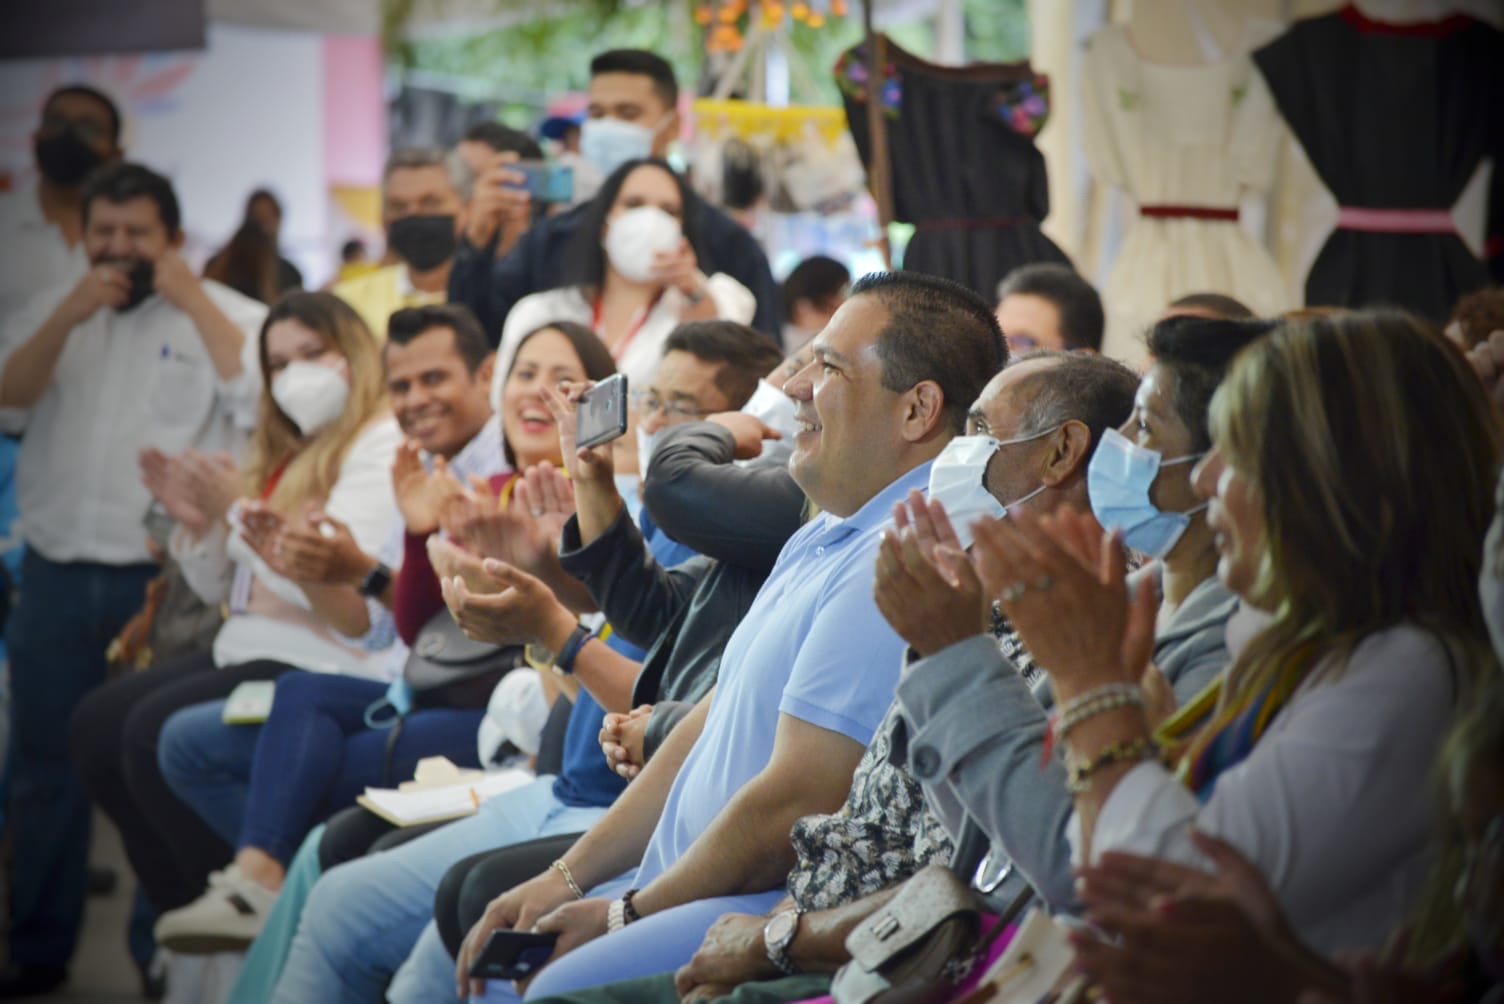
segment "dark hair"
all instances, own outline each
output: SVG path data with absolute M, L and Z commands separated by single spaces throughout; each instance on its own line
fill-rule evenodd
M 277 298 L 279 291 L 279 277 L 280 261 L 275 243 L 257 224 L 247 218 L 239 227 L 228 243 L 209 259 L 203 270 L 204 277 L 220 282 L 242 294 L 268 304 Z
M 799 300 L 809 300 L 820 306 L 841 293 L 851 280 L 849 271 L 841 262 L 823 255 L 816 255 L 802 261 L 785 278 L 782 288 L 782 295 L 786 320 L 792 322 L 795 305 Z
M 741 409 L 755 392 L 759 380 L 773 370 L 781 360 L 783 354 L 766 335 L 746 325 L 728 320 L 706 320 L 681 323 L 669 335 L 664 344 L 663 353 L 682 351 L 708 363 L 721 363 L 715 377 L 715 385 L 726 395 L 731 409 Z
M 44 113 L 58 98 L 66 96 L 81 96 L 95 101 L 105 108 L 110 118 L 110 135 L 112 143 L 118 147 L 120 142 L 122 130 L 122 118 L 118 107 L 112 99 L 96 88 L 82 84 L 68 84 L 53 90 L 47 97 L 43 104 Z
M 358 253 L 363 255 L 366 251 L 366 247 L 364 241 L 359 238 L 350 238 L 341 245 L 340 256 L 342 261 L 348 262 Z
M 600 53 L 593 58 L 590 65 L 590 76 L 611 73 L 641 75 L 652 79 L 655 91 L 668 110 L 672 111 L 676 108 L 678 99 L 678 85 L 672 66 L 660 56 L 650 51 L 638 49 L 616 49 Z
M 1186 309 L 1199 310 L 1223 320 L 1243 320 L 1256 318 L 1254 311 L 1238 300 L 1228 295 L 1214 292 L 1197 292 L 1180 297 L 1170 303 L 1168 309 Z
M 883 387 L 901 393 L 926 380 L 937 382 L 943 394 L 943 407 L 948 427 L 957 435 L 964 431 L 967 413 L 991 377 L 1008 362 L 1007 346 L 992 309 L 974 291 L 944 278 L 907 271 L 871 273 L 856 281 L 850 296 L 870 295 L 879 300 L 889 314 L 876 343 Z
M 388 321 L 387 340 L 389 344 L 406 345 L 434 328 L 449 328 L 453 333 L 455 349 L 472 375 L 491 352 L 491 348 L 479 322 L 469 308 L 459 303 L 441 303 L 403 308 L 392 313 Z
M 171 237 L 176 237 L 181 229 L 180 207 L 171 183 L 167 178 L 140 164 L 122 161 L 106 165 L 93 172 L 84 183 L 81 198 L 83 223 L 87 224 L 91 205 L 94 200 L 102 199 L 119 205 L 137 198 L 148 198 L 156 204 L 161 220 Z
M 522 159 L 542 159 L 544 155 L 540 146 L 532 137 L 523 132 L 513 129 L 498 121 L 483 121 L 471 125 L 464 134 L 462 141 L 479 142 L 486 145 L 496 152 L 514 152 Z
M 1089 451 L 1094 450 L 1104 430 L 1121 426 L 1131 414 L 1140 380 L 1139 375 L 1119 361 L 1102 355 L 1065 351 L 1043 351 L 1012 359 L 1009 365 L 1045 359 L 1052 364 L 1020 379 L 1013 387 L 1013 394 L 1030 396 L 1017 435 L 1024 436 L 1040 433 L 1073 419 L 1083 422 L 1090 430 Z
M 1504 330 L 1504 288 L 1493 286 L 1470 293 L 1458 301 L 1452 312 L 1449 322 L 1457 324 L 1462 343 L 1465 348 L 1472 348 L 1488 338 L 1495 331 Z
M 701 262 L 707 257 L 700 243 L 698 225 L 700 202 L 684 179 L 664 160 L 657 158 L 643 158 L 626 161 L 608 176 L 595 196 L 583 206 L 578 227 L 566 250 L 565 261 L 566 284 L 599 291 L 606 275 L 606 257 L 602 244 L 607 218 L 627 177 L 639 168 L 650 166 L 664 171 L 674 180 L 679 192 L 681 203 L 680 228 Z
M 1146 343 L 1157 364 L 1172 373 L 1176 377 L 1172 400 L 1178 416 L 1190 432 L 1192 450 L 1199 453 L 1210 449 L 1209 408 L 1211 400 L 1233 360 L 1247 346 L 1278 327 L 1277 322 L 1261 320 L 1221 320 L 1181 314 L 1161 320 L 1150 331 Z
M 245 206 L 245 218 L 249 220 L 252 205 L 259 200 L 265 200 L 271 203 L 280 218 L 283 214 L 283 207 L 281 202 L 273 192 L 266 188 L 259 188 L 254 190 L 248 195 Z
M 570 321 L 555 321 L 541 325 L 525 334 L 517 343 L 508 366 L 507 372 L 501 376 L 502 395 L 506 383 L 515 367 L 523 346 L 534 337 L 542 332 L 551 330 L 558 331 L 569 340 L 581 362 L 587 377 L 593 381 L 603 380 L 616 372 L 616 363 L 609 350 L 588 326 Z M 515 468 L 516 458 L 510 443 L 503 438 L 503 453 L 507 463 Z M 501 413 L 503 401 L 497 401 L 497 412 Z
M 1103 306 L 1099 295 L 1091 283 L 1069 266 L 1055 263 L 1033 263 L 1012 269 L 997 286 L 997 299 L 999 303 L 1008 295 L 1034 295 L 1049 301 L 1058 310 L 1061 331 L 1066 348 L 1100 351 L 1105 323 Z

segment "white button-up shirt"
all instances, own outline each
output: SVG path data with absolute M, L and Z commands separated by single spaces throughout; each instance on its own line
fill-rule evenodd
M 5 264 L 0 270 L 0 319 L 6 318 L 21 308 L 39 291 L 63 283 L 75 283 L 87 272 L 89 261 L 81 241 L 70 248 L 61 230 L 48 221 L 43 214 L 36 185 L 31 185 L 0 196 L 0 247 L 5 248 Z
M 220 379 L 197 328 L 186 314 L 156 294 L 125 314 L 104 308 L 70 332 L 48 388 L 31 409 L 0 409 L 0 430 L 24 433 L 16 475 L 22 534 L 29 547 L 54 562 L 84 561 L 118 565 L 150 561 L 143 520 L 152 502 L 138 469 L 138 453 L 151 446 L 171 455 L 190 447 L 210 450 L 231 448 L 253 427 L 260 387 L 256 347 L 267 307 L 208 279 L 202 285 L 212 301 L 245 335 L 242 372 L 230 381 Z M 0 374 L 14 352 L 29 340 L 72 289 L 72 283 L 45 290 L 0 325 Z

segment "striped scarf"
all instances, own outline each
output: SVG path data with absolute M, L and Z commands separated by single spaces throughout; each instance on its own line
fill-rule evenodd
M 1203 804 L 1209 799 L 1220 775 L 1245 760 L 1276 716 L 1286 705 L 1305 679 L 1311 662 L 1298 654 L 1265 681 L 1218 709 L 1226 676 L 1219 677 L 1160 726 L 1155 736 L 1170 762 L 1176 765 L 1176 776 Z

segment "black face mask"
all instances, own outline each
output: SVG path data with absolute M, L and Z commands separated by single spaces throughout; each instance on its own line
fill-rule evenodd
M 39 170 L 48 180 L 65 187 L 74 187 L 82 183 L 89 173 L 104 162 L 105 158 L 75 134 L 74 130 L 68 129 L 56 134 L 38 139 L 35 143 L 35 153 Z
M 133 310 L 154 293 L 154 263 L 146 259 L 134 259 L 127 265 L 126 261 L 115 260 L 106 263 L 125 268 L 130 284 L 129 294 L 126 301 L 116 309 L 121 313 Z
M 426 272 L 438 267 L 454 256 L 457 246 L 455 215 L 435 215 L 408 216 L 397 219 L 390 223 L 387 229 L 388 244 L 411 268 L 419 272 Z

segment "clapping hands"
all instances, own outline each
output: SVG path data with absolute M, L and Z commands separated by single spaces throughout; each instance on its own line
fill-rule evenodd
M 138 458 L 144 484 L 172 518 L 195 536 L 201 536 L 225 517 L 238 492 L 240 475 L 232 457 L 225 453 L 207 454 L 191 448 L 176 456 L 169 456 L 154 448 L 141 451 Z

